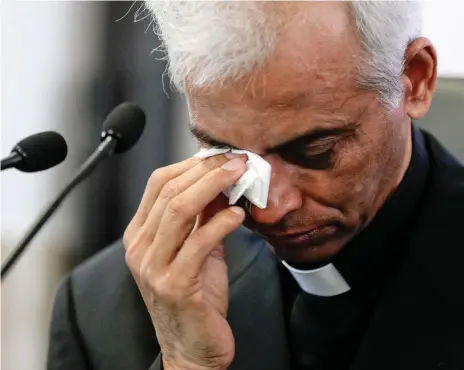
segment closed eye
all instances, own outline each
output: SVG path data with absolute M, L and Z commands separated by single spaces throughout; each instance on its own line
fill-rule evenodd
M 309 156 L 319 155 L 324 153 L 332 149 L 341 139 L 341 137 L 333 137 L 331 138 L 325 138 L 315 143 L 308 144 L 305 148 L 304 150 L 306 155 Z
M 302 147 L 294 148 L 281 152 L 282 158 L 288 162 L 296 165 L 305 169 L 320 170 L 326 170 L 332 168 L 335 162 L 337 144 L 341 141 L 342 137 L 334 137 L 330 138 L 325 138 L 316 143 L 312 143 Z

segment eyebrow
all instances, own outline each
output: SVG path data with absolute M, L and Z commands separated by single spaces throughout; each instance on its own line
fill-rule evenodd
M 265 150 L 265 154 L 275 153 L 301 146 L 307 145 L 312 142 L 333 136 L 338 136 L 345 134 L 354 130 L 353 124 L 349 124 L 342 127 L 324 128 L 316 128 L 306 133 Z M 217 147 L 223 149 L 240 149 L 228 143 L 216 139 L 212 137 L 204 131 L 190 124 L 189 128 L 191 133 L 197 140 L 210 146 Z
M 189 125 L 189 129 L 191 133 L 195 138 L 201 142 L 213 147 L 217 147 L 223 149 L 239 149 L 239 148 L 224 142 L 222 142 L 213 138 L 205 132 L 199 129 L 192 125 Z

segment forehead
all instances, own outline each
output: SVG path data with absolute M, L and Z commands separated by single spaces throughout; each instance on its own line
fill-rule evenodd
M 205 88 L 198 88 L 186 85 L 192 124 L 216 138 L 239 147 L 250 149 L 251 142 L 255 142 L 258 138 L 270 145 L 289 131 L 307 130 L 312 123 L 336 121 L 343 120 L 347 114 L 348 104 L 357 96 L 356 78 L 359 55 L 359 47 L 355 30 L 345 3 L 296 2 L 288 12 L 293 12 L 293 17 L 279 32 L 278 42 L 274 55 L 263 68 L 256 70 L 241 80 Z

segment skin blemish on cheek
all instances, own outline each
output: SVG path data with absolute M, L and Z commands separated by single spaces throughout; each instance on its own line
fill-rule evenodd
M 355 185 L 354 189 L 356 193 L 361 193 L 364 189 L 364 188 L 363 184 L 362 184 L 359 183 Z

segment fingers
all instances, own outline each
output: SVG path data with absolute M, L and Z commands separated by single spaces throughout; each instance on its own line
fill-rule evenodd
M 147 229 L 147 235 L 151 232 L 153 237 L 157 233 L 158 227 L 162 217 L 166 210 L 168 204 L 173 199 L 198 181 L 209 172 L 216 168 L 218 168 L 230 160 L 225 156 L 221 155 L 219 156 L 212 157 L 198 163 L 198 164 L 181 175 L 167 182 L 161 191 L 147 218 L 143 227 Z
M 201 342 L 205 358 L 212 353 L 217 357 L 216 353 L 229 358 L 228 353 L 233 353 L 233 338 L 226 321 L 228 290 L 226 265 L 222 258 L 213 259 L 221 249 L 217 247 L 224 237 L 244 221 L 244 211 L 235 207 L 223 209 L 227 205 L 213 202 L 223 190 L 234 183 L 246 170 L 245 158 L 229 161 L 224 155 L 202 160 L 191 158 L 181 163 L 156 171 L 150 180 L 136 215 L 131 223 L 133 227 L 125 236 L 126 260 L 142 295 L 158 334 L 164 353 L 170 353 L 166 348 L 175 348 L 186 358 L 185 353 L 194 353 L 190 358 L 199 358 L 196 344 Z M 213 293 L 206 287 L 199 284 L 188 286 L 189 276 L 196 277 L 198 281 L 214 281 L 209 277 L 214 276 L 215 289 Z M 204 225 L 198 224 L 197 230 L 191 231 L 199 214 L 210 220 Z M 201 279 L 199 273 L 209 254 L 214 264 L 207 264 Z M 187 333 L 193 338 L 184 345 L 182 333 Z M 218 346 L 218 331 L 224 343 Z M 230 332 L 230 338 L 222 335 L 224 331 Z M 177 353 L 171 358 L 182 358 Z M 198 298 L 186 301 L 184 297 Z
M 140 264 L 148 247 L 153 241 L 153 236 L 156 230 L 144 229 L 141 227 L 144 225 L 149 214 L 164 185 L 173 178 L 175 178 L 188 170 L 197 164 L 202 161 L 194 156 L 184 161 L 173 165 L 158 169 L 152 174 L 148 182 L 143 196 L 141 202 L 135 215 L 125 230 L 123 238 L 123 243 L 126 249 L 126 262 L 133 272 L 134 276 L 137 280 L 140 269 Z
M 223 191 L 237 181 L 240 176 L 246 171 L 246 165 L 243 159 L 237 158 L 228 162 L 221 167 L 210 171 L 180 194 L 170 201 L 163 218 L 163 222 L 179 222 L 197 216 L 203 210 Z M 180 212 L 182 217 L 177 217 Z
M 183 162 L 156 171 L 150 180 L 137 214 L 128 226 L 124 235 L 124 244 L 126 248 L 126 261 L 136 276 L 140 270 L 143 258 L 158 232 L 159 224 L 169 202 L 175 197 L 212 170 L 229 161 L 230 156 L 221 155 L 201 160 L 194 158 L 190 158 Z M 158 259 L 166 263 L 183 242 L 182 237 L 185 239 L 190 233 L 194 225 L 195 219 L 191 218 L 190 223 L 186 222 L 182 227 L 182 230 L 173 232 L 178 238 L 175 239 L 177 246 L 170 243 L 171 249 L 168 249 L 167 257 Z M 238 157 L 245 161 L 247 157 L 242 155 Z
M 166 183 L 184 173 L 202 161 L 200 158 L 192 157 L 181 162 L 155 170 L 151 176 L 148 182 L 143 196 L 137 211 L 131 222 L 134 226 L 139 227 L 143 225 L 161 191 Z
M 163 211 L 161 220 L 152 222 L 159 222 L 158 230 L 154 241 L 147 252 L 146 258 L 158 269 L 162 269 L 168 265 L 174 258 L 180 248 L 191 231 L 197 215 L 224 190 L 235 182 L 245 171 L 246 165 L 243 159 L 236 158 L 230 161 L 222 168 L 217 168 L 207 173 L 196 182 L 178 195 L 170 200 Z
M 210 221 L 202 227 L 198 229 L 187 238 L 184 245 L 175 258 L 171 266 L 174 276 L 184 276 L 189 278 L 198 276 L 207 258 L 211 253 L 222 241 L 225 237 L 241 225 L 245 217 L 245 213 L 243 209 L 239 207 L 232 207 L 223 210 L 212 217 Z
M 143 196 L 137 211 L 135 215 L 125 230 L 123 238 L 123 243 L 126 249 L 126 262 L 132 271 L 137 282 L 140 271 L 140 264 L 148 247 L 153 241 L 153 235 L 157 230 L 143 229 L 143 226 L 164 185 L 172 179 L 177 177 L 184 173 L 202 161 L 198 158 L 192 157 L 184 161 L 173 165 L 158 169 L 152 174 L 148 182 Z
M 150 213 L 155 203 L 162 192 L 162 198 L 166 198 L 166 201 L 178 194 L 175 190 L 182 191 L 185 186 L 189 186 L 191 181 L 186 181 L 184 185 L 178 185 L 174 179 L 186 173 L 192 174 L 188 172 L 198 166 L 199 170 L 192 172 L 198 176 L 191 179 L 193 181 L 202 176 L 208 171 L 223 164 L 228 160 L 226 155 L 220 155 L 202 160 L 195 157 L 188 158 L 187 160 L 166 167 L 160 168 L 153 172 L 148 182 L 143 196 L 137 211 L 127 228 L 124 237 L 125 245 L 127 246 L 126 240 L 134 238 L 140 228 L 145 224 Z M 147 240 L 151 242 L 156 229 L 152 223 L 147 231 L 143 231 Z M 165 204 L 160 208 L 164 209 Z

